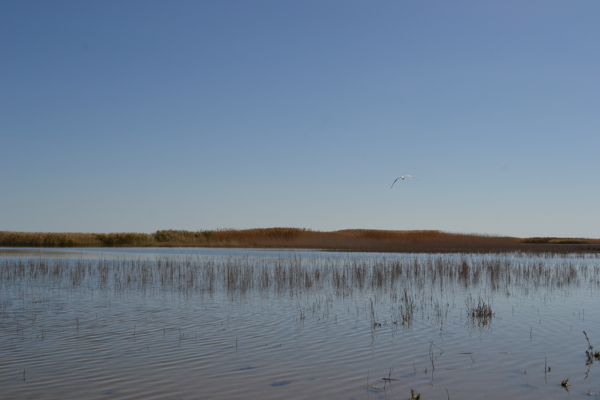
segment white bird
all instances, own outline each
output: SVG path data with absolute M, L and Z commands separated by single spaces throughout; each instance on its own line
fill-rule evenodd
M 395 179 L 391 187 L 391 189 L 396 182 L 397 181 L 401 179 L 401 180 L 405 180 L 406 177 L 410 177 L 419 181 L 420 181 L 420 180 L 410 175 L 404 175 L 406 176 L 402 176 Z

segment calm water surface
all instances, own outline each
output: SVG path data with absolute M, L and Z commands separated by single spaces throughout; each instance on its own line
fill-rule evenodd
M 0 399 L 318 399 L 410 399 L 412 388 L 423 399 L 563 399 L 600 397 L 600 328 L 600 259 L 594 256 L 458 255 L 373 254 L 302 251 L 150 248 L 146 249 L 0 249 Z

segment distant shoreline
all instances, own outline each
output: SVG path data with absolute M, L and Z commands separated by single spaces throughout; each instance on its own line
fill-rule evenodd
M 326 232 L 300 228 L 262 228 L 241 230 L 227 229 L 191 231 L 179 230 L 160 230 L 151 234 L 143 233 L 68 233 L 0 231 L 0 247 L 205 247 L 238 248 L 260 247 L 265 248 L 314 249 L 349 251 L 412 253 L 455 253 L 466 252 L 493 253 L 520 252 L 549 253 L 600 253 L 600 239 L 536 237 L 532 238 L 452 233 L 434 230 L 382 230 L 352 229 Z

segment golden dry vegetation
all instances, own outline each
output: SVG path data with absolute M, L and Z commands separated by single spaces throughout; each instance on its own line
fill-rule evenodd
M 140 233 L 66 233 L 22 232 L 0 231 L 0 246 L 7 247 L 199 247 L 238 247 L 326 249 L 331 250 L 387 252 L 506 252 L 513 251 L 536 252 L 577 252 L 600 251 L 600 239 L 562 238 L 521 238 L 473 234 L 452 233 L 433 230 L 413 230 L 409 231 L 353 229 L 326 232 L 297 228 L 265 228 L 240 230 L 229 229 L 192 231 L 178 230 L 159 230 L 152 234 Z

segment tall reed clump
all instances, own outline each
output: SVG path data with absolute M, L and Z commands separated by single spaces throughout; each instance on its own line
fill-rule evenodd
M 491 305 L 483 300 L 482 298 L 479 298 L 477 302 L 470 296 L 466 299 L 467 313 L 468 319 L 472 326 L 477 326 L 481 328 L 488 328 L 491 324 L 494 314 L 492 311 Z

